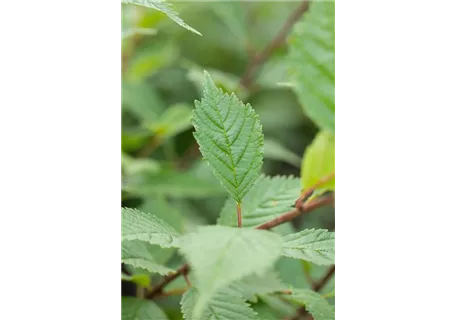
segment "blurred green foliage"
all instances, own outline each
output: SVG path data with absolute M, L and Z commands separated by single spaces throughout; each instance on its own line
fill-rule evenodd
M 122 5 L 122 205 L 153 213 L 183 233 L 194 230 L 197 225 L 215 224 L 228 196 L 207 165 L 203 163 L 194 138 L 190 118 L 195 99 L 201 99 L 203 70 L 207 70 L 217 86 L 229 93 L 234 92 L 245 103 L 250 103 L 259 116 L 265 138 L 265 157 L 262 172 L 267 175 L 288 175 L 301 176 L 301 160 L 305 150 L 311 144 L 319 129 L 304 112 L 297 96 L 291 87 L 282 84 L 290 81 L 289 66 L 285 58 L 290 51 L 287 42 L 276 49 L 255 75 L 252 82 L 245 86 L 239 84 L 251 60 L 272 41 L 290 15 L 301 4 L 297 2 L 173 2 L 173 8 L 186 23 L 201 33 L 200 36 L 183 28 L 159 11 L 135 5 Z M 322 276 L 327 268 L 282 257 L 277 266 L 280 275 L 285 282 L 304 289 L 310 286 L 304 271 L 305 267 L 315 279 Z M 305 228 L 322 228 L 334 230 L 334 209 L 322 208 L 291 223 L 275 228 L 284 235 Z M 183 262 L 173 248 L 165 249 L 151 246 L 156 261 L 175 269 Z M 258 313 L 282 315 L 290 312 L 273 297 L 265 297 L 254 308 Z M 178 296 L 156 301 L 171 319 L 182 319 Z M 170 284 L 169 289 L 186 286 L 182 278 Z M 141 275 L 148 274 L 147 270 L 127 267 L 128 271 Z M 329 293 L 335 287 L 332 279 L 320 292 Z M 160 277 L 154 274 L 152 284 Z

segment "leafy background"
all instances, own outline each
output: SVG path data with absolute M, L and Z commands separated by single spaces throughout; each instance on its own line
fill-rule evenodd
M 301 3 L 294 2 L 173 2 L 173 8 L 186 23 L 200 32 L 201 36 L 184 29 L 159 11 L 134 5 L 122 5 L 122 206 L 135 208 L 147 212 L 152 212 L 181 233 L 192 232 L 197 226 L 216 223 L 228 196 L 207 165 L 202 162 L 193 134 L 190 118 L 195 99 L 201 99 L 203 70 L 207 70 L 217 85 L 227 92 L 235 92 L 244 103 L 250 103 L 260 118 L 265 138 L 265 157 L 262 172 L 267 175 L 301 175 L 301 161 L 320 129 L 304 110 L 294 89 L 282 84 L 290 82 L 289 62 L 286 58 L 290 53 L 290 42 L 278 47 L 249 83 L 240 86 L 241 80 L 252 58 L 269 44 L 291 14 Z M 315 280 L 321 277 L 328 268 L 284 257 L 279 260 L 276 268 L 282 280 L 298 288 L 309 288 L 309 283 L 304 270 L 306 269 Z M 308 228 L 321 228 L 334 231 L 334 208 L 324 207 L 304 216 L 293 223 L 280 226 L 276 231 L 285 234 Z M 165 265 L 173 270 L 184 262 L 175 249 L 150 246 L 144 249 L 152 252 L 155 260 L 147 262 Z M 285 316 L 294 310 L 288 310 L 285 305 L 271 296 L 259 302 L 254 308 L 259 314 L 271 312 Z M 179 302 L 181 295 L 155 301 L 170 319 L 182 319 Z M 151 284 L 140 275 L 150 275 L 139 263 L 136 268 L 123 267 L 140 278 L 144 287 Z M 122 281 L 122 296 L 135 296 L 138 291 L 131 281 Z M 168 285 L 167 289 L 185 288 L 185 281 L 181 278 Z M 334 278 L 320 291 L 324 294 L 334 290 Z M 317 12 L 306 24 L 321 23 Z M 152 285 L 159 278 L 159 274 L 153 274 Z

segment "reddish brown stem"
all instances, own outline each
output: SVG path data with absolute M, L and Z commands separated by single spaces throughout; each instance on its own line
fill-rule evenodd
M 287 36 L 294 24 L 298 21 L 305 11 L 307 11 L 309 5 L 308 1 L 303 1 L 296 9 L 287 19 L 279 32 L 267 46 L 249 62 L 245 72 L 241 79 L 240 84 L 247 88 L 251 85 L 254 75 L 261 65 L 265 63 L 275 50 L 284 44 Z
M 241 207 L 239 203 L 238 202 L 236 207 L 237 211 L 237 223 L 239 228 L 243 227 L 242 226 L 242 214 Z
M 256 227 L 256 229 L 270 229 L 283 223 L 290 221 L 301 214 L 309 212 L 321 206 L 334 203 L 334 196 L 332 193 L 330 196 L 326 196 L 321 198 L 318 198 L 302 205 L 300 208 L 296 208 L 270 221 L 264 223 Z
M 146 158 L 160 145 L 161 141 L 161 139 L 157 137 L 159 136 L 153 135 L 149 140 L 138 153 L 138 157 L 141 158 Z
M 184 278 L 189 288 L 190 286 L 191 288 L 191 283 L 188 277 L 188 273 L 183 273 Z
M 333 266 L 329 268 L 326 274 L 319 280 L 313 283 L 313 290 L 316 291 L 320 291 L 324 286 L 331 278 L 334 275 L 335 271 L 335 265 L 333 265 Z
M 269 229 L 288 221 L 303 213 L 306 213 L 324 205 L 333 203 L 334 200 L 333 195 L 320 198 L 318 198 L 307 203 L 302 207 L 302 211 L 295 209 L 280 216 L 274 219 L 256 227 L 255 229 Z M 184 264 L 178 269 L 176 273 L 166 276 L 162 280 L 155 288 L 146 295 L 147 300 L 152 298 L 161 292 L 166 285 L 174 280 L 182 274 L 186 274 L 190 271 L 190 267 L 188 264 Z
M 330 181 L 335 178 L 335 172 L 332 172 L 332 173 L 324 177 L 319 180 L 311 187 L 303 191 L 300 197 L 296 200 L 295 204 L 296 208 L 300 209 L 298 208 L 302 205 L 303 201 L 313 193 L 316 189 L 320 187 L 324 184 Z
M 166 285 L 174 280 L 183 274 L 187 274 L 189 272 L 190 268 L 189 264 L 184 264 L 178 269 L 176 273 L 169 275 L 165 276 L 158 285 L 153 288 L 146 296 L 146 299 L 150 299 L 161 293 L 163 289 Z

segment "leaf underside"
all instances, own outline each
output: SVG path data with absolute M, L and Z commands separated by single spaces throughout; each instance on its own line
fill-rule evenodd
M 177 231 L 165 222 L 152 214 L 142 212 L 138 210 L 130 208 L 122 208 L 122 238 L 121 236 L 122 241 L 127 240 L 138 240 L 147 242 L 153 244 L 159 245 L 162 247 L 173 247 L 177 246 L 177 239 L 180 235 Z
M 195 318 L 193 315 L 194 308 L 199 299 L 199 292 L 194 288 L 192 288 L 184 294 L 181 301 L 181 308 L 185 320 L 210 320 L 214 319 L 221 320 L 261 320 L 257 317 L 256 313 L 242 298 L 223 291 L 217 293 L 210 299 L 202 312 L 202 317 Z
M 165 275 L 169 273 L 175 272 L 174 270 L 164 266 L 156 262 L 148 248 L 149 244 L 145 242 L 135 240 L 133 241 L 122 241 L 122 255 L 121 259 L 123 263 L 131 265 L 136 268 L 141 268 L 146 270 L 152 273 L 158 273 L 162 275 Z
M 283 255 L 293 258 L 305 260 L 320 265 L 330 265 L 335 263 L 335 234 L 336 233 L 321 229 L 316 230 L 312 229 L 307 229 L 297 233 L 287 235 L 283 237 L 284 242 L 283 246 L 284 250 Z
M 274 271 L 267 271 L 264 275 L 260 276 L 253 274 L 235 282 L 231 285 L 229 289 L 240 295 L 250 302 L 257 303 L 258 301 L 258 296 L 260 295 L 272 293 L 280 291 L 287 289 L 287 286 L 283 283 L 278 274 Z
M 149 300 L 142 300 L 131 297 L 122 297 L 122 308 L 121 319 L 124 320 L 168 320 L 168 318 L 162 310 L 153 302 Z
M 268 231 L 243 228 L 234 228 L 222 226 L 207 226 L 200 228 L 194 233 L 184 235 L 180 242 L 180 251 L 191 265 L 196 281 L 200 296 L 195 308 L 195 317 L 200 316 L 205 305 L 216 292 L 226 287 L 231 283 L 252 274 L 261 275 L 272 268 L 276 260 L 280 257 L 282 250 L 282 240 L 280 236 Z
M 305 306 L 306 310 L 312 315 L 315 320 L 335 320 L 335 315 L 334 308 L 320 295 L 314 291 L 307 289 L 296 289 L 292 291 L 292 299 L 301 304 Z

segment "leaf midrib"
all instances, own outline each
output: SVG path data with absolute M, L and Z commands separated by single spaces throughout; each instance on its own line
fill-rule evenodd
M 229 154 L 228 155 L 232 166 L 232 170 L 234 175 L 234 183 L 236 186 L 236 191 L 239 191 L 237 190 L 239 186 L 237 182 L 237 176 L 236 169 L 232 155 L 233 152 L 230 144 L 225 125 L 225 122 L 222 121 L 222 117 L 218 106 L 216 103 L 214 103 L 215 107 L 216 108 L 214 108 L 222 125 L 223 129 L 223 133 L 225 141 L 229 150 Z M 220 89 L 215 88 L 215 89 L 217 93 L 217 98 L 222 98 L 218 100 L 224 101 L 223 100 L 224 96 L 222 94 Z M 227 98 L 229 105 L 229 111 L 231 108 L 231 101 Z M 233 123 L 233 127 L 237 119 L 237 117 Z M 243 112 L 239 109 L 239 113 Z M 212 100 L 216 100 L 212 97 L 211 96 Z M 244 116 L 244 120 L 245 122 L 245 118 Z M 216 101 L 211 101 L 214 102 Z

